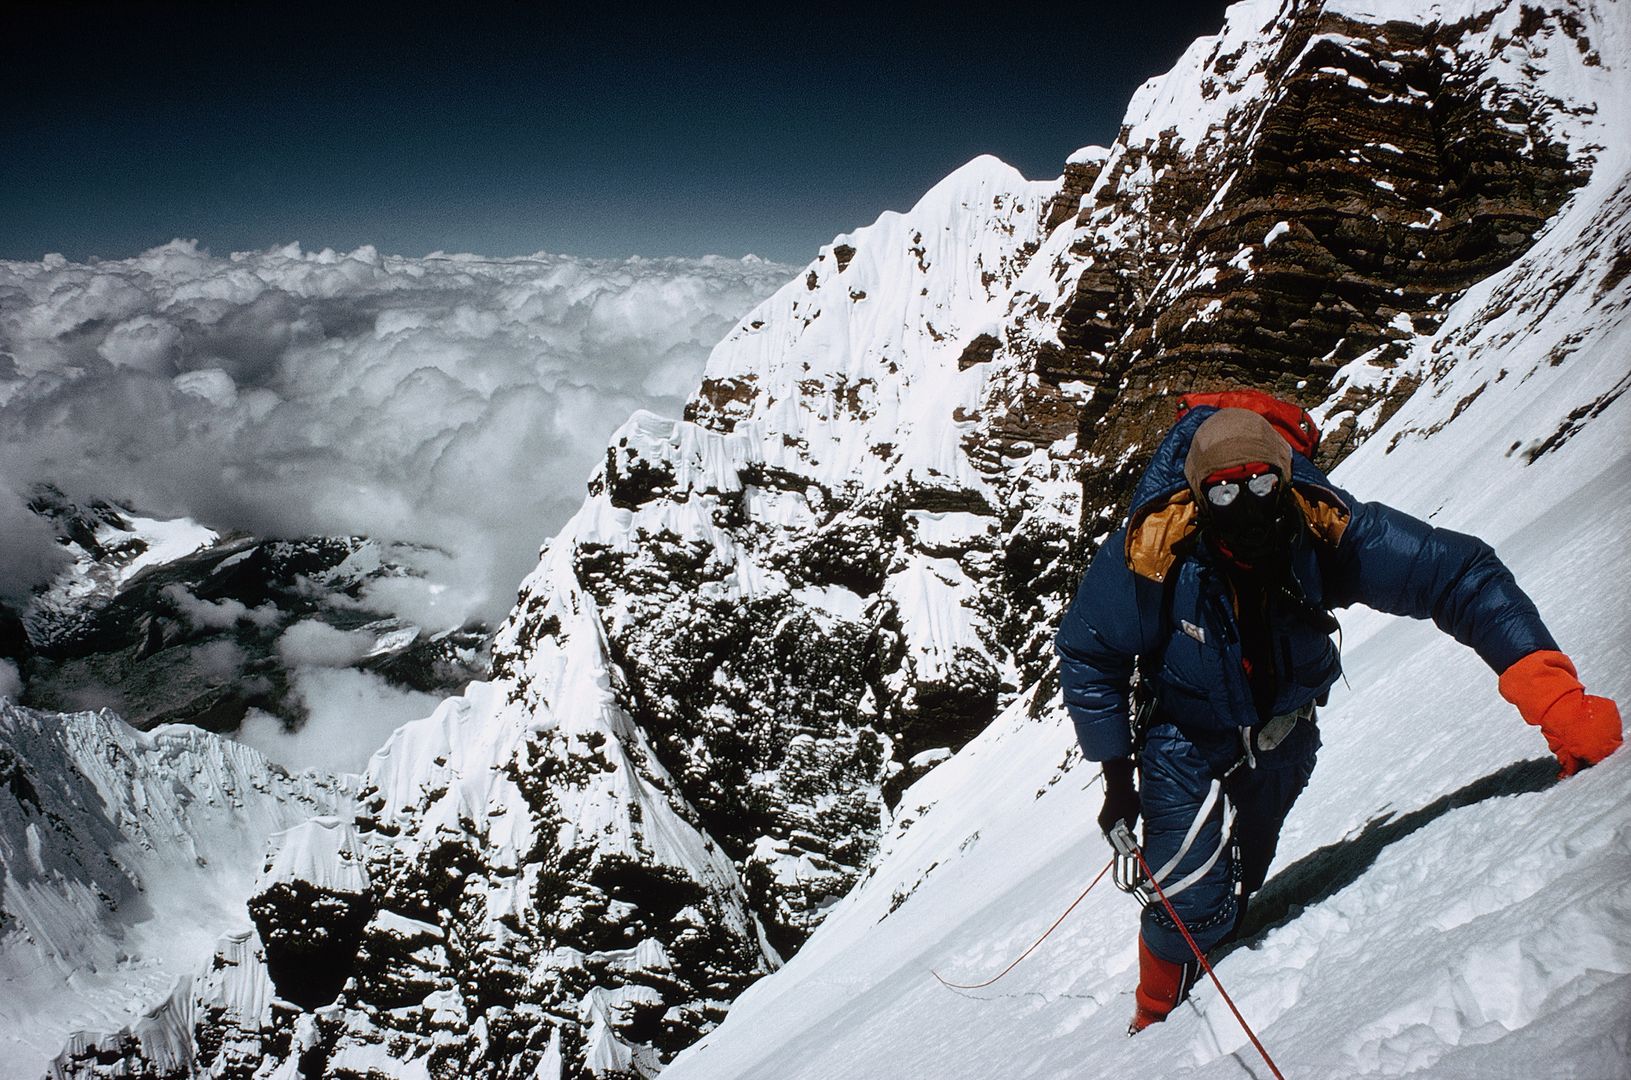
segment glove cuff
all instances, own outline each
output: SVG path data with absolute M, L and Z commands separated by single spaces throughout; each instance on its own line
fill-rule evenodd
M 1572 661 L 1563 653 L 1553 650 L 1539 650 L 1524 657 L 1506 669 L 1499 677 L 1499 691 L 1503 697 L 1517 708 L 1526 723 L 1543 727 L 1547 713 L 1559 703 L 1574 695 L 1584 695 L 1584 690 Z
M 1135 765 L 1132 759 L 1123 757 L 1107 760 L 1101 763 L 1107 786 L 1114 785 L 1131 785 L 1135 772 Z

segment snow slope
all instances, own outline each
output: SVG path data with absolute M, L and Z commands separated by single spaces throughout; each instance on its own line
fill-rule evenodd
M 1631 826 L 1624 817 L 1631 753 L 1558 784 L 1541 739 L 1497 696 L 1494 677 L 1472 654 L 1427 625 L 1356 610 L 1343 616 L 1346 680 L 1323 713 L 1321 764 L 1290 820 L 1260 905 L 1275 921 L 1216 968 L 1286 1076 L 1613 1077 L 1631 1075 Z M 952 992 L 930 974 L 975 984 L 1003 970 L 1068 907 L 1109 857 L 1093 823 L 1100 799 L 1097 770 L 1083 765 L 1057 699 L 1032 720 L 1022 700 L 960 753 L 908 790 L 876 866 L 787 966 L 740 997 L 724 1025 L 670 1066 L 665 1080 L 826 1077 L 1269 1076 L 1214 990 L 1205 987 L 1166 1024 L 1129 1041 L 1123 1037 L 1136 979 L 1136 907 L 1106 884 L 1093 891 L 1034 955 L 989 989 Z M 1417 340 L 1407 363 L 1423 388 L 1334 474 L 1348 490 L 1490 540 L 1529 590 L 1593 692 L 1631 701 L 1631 559 L 1622 540 L 1631 528 L 1630 295 L 1624 270 L 1631 239 L 1631 162 L 1623 145 L 1603 149 L 1591 180 L 1518 263 L 1462 296 L 1436 334 Z M 1597 88 L 1597 133 L 1627 132 L 1625 73 L 1606 70 Z M 1624 10 L 1605 14 L 1603 56 L 1631 57 Z

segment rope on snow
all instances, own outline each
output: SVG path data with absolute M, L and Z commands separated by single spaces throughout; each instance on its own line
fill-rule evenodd
M 949 988 L 966 990 L 983 988 L 991 985 L 1009 973 L 1038 947 L 1064 920 L 1109 871 L 1114 863 L 1113 857 L 1093 880 L 1048 929 L 1043 935 L 1002 971 L 990 979 L 976 984 L 961 984 L 950 982 L 931 969 L 931 974 L 944 985 Z

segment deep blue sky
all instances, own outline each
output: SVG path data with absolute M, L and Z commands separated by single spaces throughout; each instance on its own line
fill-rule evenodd
M 307 248 L 374 246 L 410 256 L 438 249 L 504 255 L 546 251 L 595 256 L 745 254 L 803 263 L 831 236 L 912 204 L 933 182 L 978 153 L 995 153 L 1032 178 L 1053 177 L 1076 146 L 1113 140 L 1129 95 L 1142 80 L 1167 70 L 1194 37 L 1218 30 L 1224 2 L 982 5 L 978 14 L 893 14 L 812 4 L 667 10 L 588 1 L 566 8 L 501 5 L 248 5 L 132 6 L 42 3 L 0 18 L 0 258 L 124 256 L 183 235 L 219 254 L 300 240 Z

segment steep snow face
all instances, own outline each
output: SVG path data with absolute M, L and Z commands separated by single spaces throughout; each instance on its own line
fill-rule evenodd
M 0 997 L 0 1074 L 35 1080 L 74 1029 L 112 1031 L 132 1023 L 206 963 L 224 931 L 248 928 L 244 901 L 250 896 L 269 835 L 340 806 L 344 794 L 336 784 L 310 775 L 292 777 L 251 749 L 192 728 L 172 726 L 141 734 L 107 713 L 47 714 L 0 703 L 0 902 L 0 978 L 7 989 Z
M 836 238 L 806 271 L 753 311 L 710 355 L 702 389 L 687 412 L 699 423 L 724 432 L 745 421 L 756 421 L 767 468 L 789 472 L 828 492 L 874 490 L 895 483 L 958 492 L 984 488 L 959 444 L 972 422 L 947 419 L 974 405 L 980 378 L 960 372 L 955 360 L 1005 311 L 1012 279 L 1041 240 L 1043 206 L 1058 190 L 1058 182 L 1029 182 L 999 160 L 981 156 L 937 184 L 906 214 L 887 213 L 871 226 Z
M 332 1073 L 373 1068 L 388 1074 L 489 1075 L 549 1057 L 653 1074 L 668 1057 L 718 1022 L 730 997 L 778 960 L 762 939 L 731 861 L 708 835 L 614 695 L 599 612 L 558 567 L 547 564 L 534 577 L 560 586 L 538 596 L 541 616 L 560 629 L 526 650 L 524 668 L 508 683 L 477 683 L 425 719 L 402 727 L 371 761 L 350 820 L 318 819 L 281 836 L 250 902 L 272 987 L 304 1012 L 280 1017 L 257 1035 L 262 1056 L 284 1056 L 288 1030 L 308 1025 L 307 1058 Z
M 1493 677 L 1472 654 L 1432 628 L 1359 609 L 1344 615 L 1345 685 L 1321 714 L 1321 763 L 1289 822 L 1249 940 L 1218 963 L 1217 973 L 1287 1076 L 1622 1076 L 1631 1060 L 1622 1022 L 1631 1006 L 1631 838 L 1622 815 L 1631 765 L 1627 752 L 1560 784 L 1542 741 L 1496 694 Z M 1166 1024 L 1125 1040 L 1137 974 L 1135 905 L 1103 884 L 1013 973 L 986 989 L 952 992 L 934 979 L 981 983 L 1021 955 L 1078 896 L 1110 854 L 1093 826 L 1101 794 L 1096 770 L 1083 764 L 1057 696 L 1017 703 L 975 741 L 909 790 L 875 867 L 785 968 L 741 997 L 724 1025 L 666 1071 L 667 1078 L 866 1075 L 925 1077 L 1128 1075 L 1236 1076 L 1263 1066 L 1217 994 L 1206 986 Z M 1531 593 L 1593 693 L 1631 698 L 1631 608 L 1627 604 L 1631 409 L 1626 399 L 1631 310 L 1624 256 L 1631 238 L 1631 155 L 1625 142 L 1631 27 L 1614 17 L 1584 27 L 1599 55 L 1622 62 L 1581 67 L 1583 93 L 1601 104 L 1588 136 L 1598 141 L 1593 177 L 1514 267 L 1472 288 L 1446 311 L 1439 329 L 1406 342 L 1403 368 L 1421 387 L 1334 474 L 1348 490 L 1491 540 Z
M 60 1077 L 90 1077 L 121 1057 L 218 1078 L 275 1075 L 497 1075 L 519 1060 L 588 1062 L 600 1069 L 655 1073 L 665 1059 L 719 1022 L 731 997 L 779 960 L 762 939 L 730 860 L 706 834 L 616 700 L 592 601 L 568 588 L 549 597 L 546 614 L 561 621 L 561 634 L 529 652 L 528 678 L 507 684 L 476 683 L 423 720 L 406 725 L 374 756 L 352 799 L 304 808 L 315 815 L 256 841 L 267 854 L 235 882 L 236 925 L 251 917 L 254 929 L 220 936 L 221 926 L 201 925 L 193 979 L 168 982 L 161 993 L 123 981 L 137 1003 L 121 1034 L 75 1036 L 53 1066 Z M 90 1031 L 115 1032 L 111 1015 Z
M 1004 308 L 1007 287 L 1040 238 L 1045 205 L 1059 184 L 1029 182 L 995 159 L 981 157 L 947 178 L 911 209 L 839 238 L 717 347 L 685 421 L 638 413 L 616 434 L 604 469 L 590 482 L 591 499 L 550 549 L 549 564 L 565 569 L 602 614 L 607 648 L 625 678 L 622 699 L 716 839 L 745 867 L 747 889 L 776 948 L 794 948 L 863 867 L 892 794 L 909 779 L 920 753 L 961 743 L 1018 688 L 992 603 L 978 600 L 1001 571 L 992 554 L 1003 504 L 1001 475 L 984 469 L 967 448 L 977 423 L 961 413 L 977 399 L 982 376 L 959 361 Z M 558 632 L 524 586 L 510 650 L 500 641 L 497 667 L 527 681 L 529 644 Z

